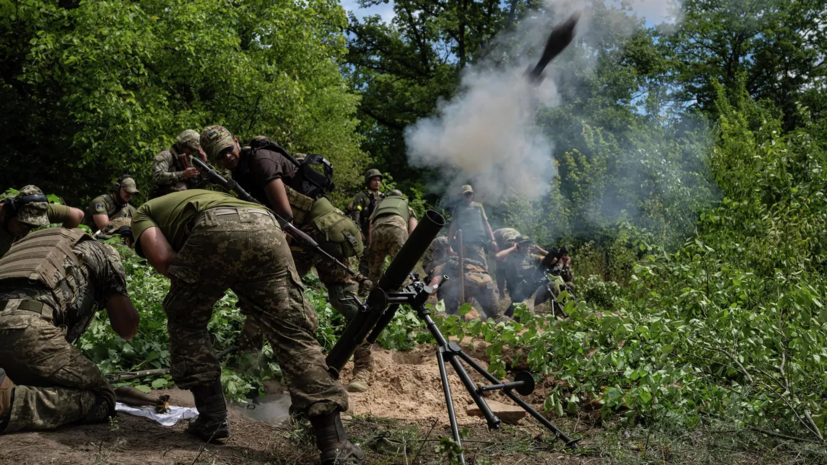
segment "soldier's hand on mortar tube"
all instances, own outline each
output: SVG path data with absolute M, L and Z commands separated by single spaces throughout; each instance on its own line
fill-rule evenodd
M 189 179 L 198 176 L 199 172 L 197 168 L 193 167 L 189 167 L 184 170 L 182 177 L 185 179 Z
M 198 150 L 200 155 L 199 158 L 200 158 L 202 162 L 206 163 L 207 161 L 207 156 L 203 149 L 199 147 Z

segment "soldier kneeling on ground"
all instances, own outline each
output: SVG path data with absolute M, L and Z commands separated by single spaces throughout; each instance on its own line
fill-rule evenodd
M 0 261 L 0 432 L 9 433 L 24 430 L 44 430 L 75 422 L 88 423 L 102 422 L 115 414 L 115 394 L 96 364 L 84 356 L 72 343 L 84 333 L 99 308 L 106 308 L 112 328 L 124 339 L 131 339 L 138 331 L 139 315 L 127 295 L 125 274 L 119 255 L 111 246 L 97 241 L 79 229 L 52 228 L 34 232 L 16 243 Z
M 441 237 L 433 241 L 425 253 L 424 269 L 431 278 L 429 286 L 439 285 L 436 296 L 444 302 L 446 313 L 450 315 L 458 315 L 458 310 L 461 304 L 460 287 L 464 284 L 465 302 L 477 301 L 482 310 L 481 317 L 485 319 L 492 319 L 497 322 L 510 320 L 498 308 L 493 281 L 480 262 L 466 258 L 461 274 L 460 266 L 458 257 L 449 253 L 449 246 L 447 238 Z M 449 278 L 444 280 L 443 274 Z

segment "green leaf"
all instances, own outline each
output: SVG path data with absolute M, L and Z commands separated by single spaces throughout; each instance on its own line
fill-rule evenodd
M 151 392 L 151 388 L 149 386 L 143 385 L 136 385 L 135 388 L 144 393 L 147 394 Z

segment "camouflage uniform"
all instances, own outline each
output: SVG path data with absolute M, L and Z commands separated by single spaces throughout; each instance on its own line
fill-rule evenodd
M 213 385 L 220 379 L 221 367 L 213 349 L 207 327 L 215 304 L 229 287 L 237 294 L 242 305 L 263 331 L 272 345 L 277 360 L 285 376 L 294 410 L 306 412 L 311 417 L 348 409 L 347 394 L 330 373 L 315 334 L 317 319 L 314 309 L 304 298 L 302 285 L 283 233 L 272 215 L 259 206 L 222 193 L 200 190 L 187 190 L 166 195 L 150 201 L 140 207 L 132 223 L 136 243 L 147 228 L 158 226 L 178 255 L 168 269 L 172 286 L 162 305 L 168 317 L 171 353 L 171 374 L 177 385 L 194 391 Z M 219 383 L 215 395 L 223 399 Z M 211 408 L 209 413 L 220 414 Z M 141 246 L 135 249 L 141 255 Z
M 18 238 L 13 236 L 6 228 L 8 221 L 12 218 L 32 228 L 36 228 L 52 224 L 59 224 L 63 223 L 69 219 L 71 215 L 71 208 L 63 205 L 59 205 L 42 202 L 32 202 L 19 207 L 19 211 L 14 214 L 10 208 L 4 208 L 0 222 L 0 257 L 4 256 Z M 17 199 L 32 195 L 43 195 L 42 191 L 34 185 L 27 185 L 22 188 L 14 198 Z
M 240 149 L 238 165 L 232 170 L 233 179 L 262 204 L 272 207 L 265 191 L 265 186 L 276 179 L 282 179 L 294 217 L 294 224 L 319 243 L 321 247 L 341 262 L 346 264 L 350 255 L 362 256 L 363 247 L 357 226 L 341 211 L 337 209 L 324 197 L 311 198 L 291 187 L 300 176 L 297 167 L 282 154 L 266 146 L 266 139 L 255 137 L 253 146 Z M 353 298 L 356 294 L 356 283 L 346 271 L 315 252 L 307 250 L 295 243 L 290 247 L 298 274 L 301 278 L 315 267 L 320 280 L 328 290 L 329 303 L 350 322 L 360 308 Z M 232 135 L 222 126 L 209 126 L 202 131 L 200 142 L 206 153 L 214 159 L 218 153 L 235 145 Z M 248 353 L 260 351 L 263 344 L 263 335 L 254 316 L 248 315 L 240 339 L 240 349 Z M 355 357 L 357 368 L 372 365 L 368 345 L 356 351 Z M 333 227 L 345 228 L 350 240 L 343 243 L 334 243 L 330 232 Z M 349 248 L 351 255 L 343 253 L 343 248 Z
M 187 130 L 178 135 L 176 142 L 172 147 L 159 153 L 154 159 L 152 167 L 152 180 L 154 185 L 150 195 L 151 199 L 173 192 L 200 188 L 206 184 L 206 180 L 199 175 L 185 180 L 183 176 L 186 168 L 194 166 L 192 162 L 192 156 L 187 156 L 182 148 L 186 147 L 196 152 L 200 148 L 199 135 L 195 130 Z
M 369 275 L 369 252 L 370 246 L 369 239 L 369 229 L 370 219 L 374 210 L 382 198 L 382 194 L 370 190 L 366 190 L 357 194 L 347 209 L 350 217 L 359 227 L 365 237 L 364 245 L 365 251 L 359 263 L 359 270 L 362 274 Z M 365 177 L 365 184 L 367 185 L 370 179 L 377 176 L 381 177 L 381 173 L 377 170 L 373 169 L 367 171 Z
M 16 244 L 0 262 L 0 366 L 16 385 L 9 420 L 4 432 L 51 429 L 67 423 L 102 421 L 114 414 L 115 395 L 97 365 L 86 357 L 71 343 L 85 331 L 98 309 L 104 306 L 108 297 L 114 295 L 127 295 L 124 271 L 118 254 L 111 246 L 94 241 L 81 231 L 54 228 L 36 232 Z M 52 259 L 62 256 L 63 270 L 46 276 L 60 276 L 55 284 L 47 286 L 46 279 L 34 280 L 17 277 L 16 269 L 31 259 L 37 250 L 46 250 Z M 65 244 L 75 243 L 71 250 L 75 256 L 67 255 L 54 243 L 60 235 Z M 43 258 L 45 269 L 55 262 Z
M 460 303 L 460 284 L 459 260 L 457 256 L 448 256 L 448 238 L 440 237 L 433 241 L 424 254 L 423 267 L 431 278 L 443 274 L 448 276 L 448 280 L 442 282 L 437 291 L 438 298 L 444 301 L 446 313 L 457 316 Z M 465 259 L 465 293 L 466 301 L 474 299 L 478 302 L 482 310 L 481 316 L 486 319 L 491 318 L 498 322 L 508 320 L 497 308 L 497 301 L 493 282 L 490 276 L 480 263 L 469 259 Z
M 455 224 L 454 229 L 463 231 L 463 246 L 464 258 L 470 259 L 480 263 L 487 271 L 488 267 L 486 255 L 485 245 L 489 243 L 489 239 L 486 235 L 485 225 L 488 221 L 482 204 L 473 201 L 470 205 L 461 204 L 456 206 L 452 213 L 452 220 Z M 456 251 L 456 244 L 454 248 Z
M 522 235 L 516 229 L 510 228 L 501 228 L 493 231 L 494 238 L 496 240 L 500 250 L 504 250 L 513 246 L 516 239 Z M 508 283 L 508 274 L 505 267 L 498 266 L 496 270 L 496 281 L 498 290 L 501 297 L 505 295 L 506 286 Z M 513 288 L 513 284 L 508 287 L 509 291 Z
M 375 210 L 370 220 L 372 227 L 371 237 L 372 245 L 365 255 L 368 256 L 368 279 L 375 283 L 379 281 L 386 256 L 390 256 L 392 261 L 394 259 L 408 238 L 408 232 L 409 220 L 416 217 L 414 212 L 408 205 L 406 200 L 399 195 L 387 196 Z

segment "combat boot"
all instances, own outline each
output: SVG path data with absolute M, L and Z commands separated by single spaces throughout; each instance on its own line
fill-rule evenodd
M 199 438 L 205 441 L 212 441 L 229 437 L 229 425 L 227 417 L 227 409 L 222 387 L 219 379 L 206 386 L 198 386 L 190 389 L 193 395 L 199 415 L 196 419 L 190 422 L 186 431 L 190 434 Z
M 365 458 L 365 454 L 360 448 L 349 441 L 342 424 L 339 412 L 317 417 L 309 418 L 315 433 L 317 446 L 320 451 L 321 465 L 359 465 L 364 464 Z
M 6 374 L 4 369 L 0 368 L 0 433 L 4 430 L 11 414 L 11 406 L 13 399 L 14 387 L 16 386 Z
M 369 380 L 373 362 L 370 345 L 365 344 L 357 348 L 354 354 L 354 372 L 351 380 L 347 387 L 347 391 L 356 393 L 365 392 L 369 389 Z

